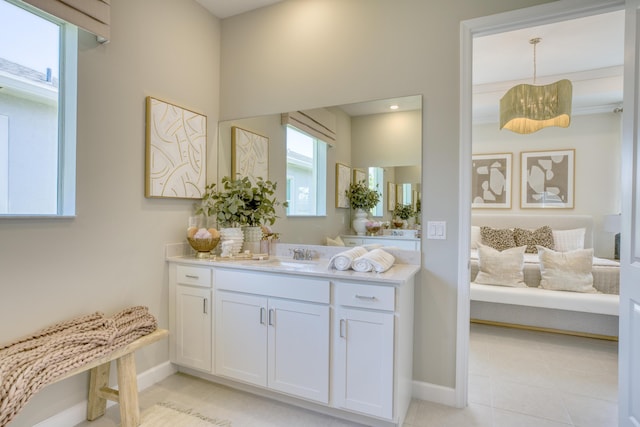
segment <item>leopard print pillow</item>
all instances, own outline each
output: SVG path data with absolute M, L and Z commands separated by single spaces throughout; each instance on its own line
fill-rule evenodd
M 529 230 L 518 228 L 514 228 L 513 235 L 517 246 L 527 246 L 525 253 L 538 253 L 536 245 L 543 246 L 550 249 L 554 249 L 554 242 L 552 229 L 548 226 L 544 226 L 535 230 Z
M 480 230 L 482 244 L 493 248 L 500 251 L 517 246 L 514 237 L 513 231 L 510 229 L 496 229 L 486 226 L 482 226 Z

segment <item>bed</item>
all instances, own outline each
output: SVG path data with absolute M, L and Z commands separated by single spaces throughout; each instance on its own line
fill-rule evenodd
M 479 281 L 479 255 L 485 257 L 484 270 L 487 268 L 487 250 L 494 250 L 476 244 L 483 241 L 478 233 L 481 227 L 490 227 L 484 234 L 490 237 L 493 230 L 521 229 L 528 230 L 538 230 L 545 226 L 551 228 L 560 250 L 541 250 L 542 256 L 558 257 L 563 250 L 576 249 L 578 244 L 587 250 L 565 252 L 569 255 L 580 252 L 584 257 L 593 244 L 593 218 L 585 215 L 531 215 L 509 214 L 473 214 L 472 219 L 472 231 L 470 260 L 471 278 L 471 321 L 517 326 L 605 338 L 617 337 L 618 331 L 619 281 L 619 265 L 617 261 L 590 256 L 588 276 L 593 276 L 592 286 L 578 292 L 566 290 L 562 287 L 547 289 L 541 287 L 542 272 L 538 254 L 528 253 L 523 254 L 522 284 L 517 286 L 502 286 L 491 282 L 484 273 Z M 576 232 L 583 229 L 582 240 L 576 240 Z M 565 281 L 572 282 L 575 276 L 569 276 Z M 545 279 L 550 274 L 547 268 Z

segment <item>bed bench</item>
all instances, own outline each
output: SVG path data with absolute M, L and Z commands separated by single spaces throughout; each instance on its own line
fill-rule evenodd
M 165 338 L 169 332 L 165 329 L 156 329 L 155 331 L 139 338 L 125 346 L 104 357 L 92 361 L 67 373 L 55 381 L 57 382 L 83 372 L 90 371 L 90 379 L 87 410 L 87 420 L 92 421 L 103 415 L 106 410 L 107 400 L 118 402 L 120 406 L 121 427 L 138 427 L 140 423 L 140 418 L 135 360 L 135 351 L 147 345 Z M 118 390 L 108 387 L 110 365 L 113 360 L 116 360 Z

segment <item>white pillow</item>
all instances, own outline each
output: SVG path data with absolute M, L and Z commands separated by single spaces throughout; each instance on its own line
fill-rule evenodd
M 541 274 L 540 287 L 546 289 L 590 293 L 597 293 L 597 291 L 593 286 L 593 276 L 592 272 L 593 256 L 593 249 L 581 249 L 563 252 L 559 252 L 537 245 Z
M 579 229 L 561 230 L 554 230 L 552 231 L 554 243 L 554 249 L 559 252 L 574 251 L 572 250 L 584 249 L 585 236 L 586 230 L 585 228 L 577 228 Z
M 480 226 L 472 226 L 471 229 L 470 248 L 472 249 L 476 249 L 478 248 L 478 244 L 482 242 L 481 235 Z
M 525 246 L 510 248 L 500 251 L 488 246 L 482 244 L 478 244 L 478 264 L 479 270 L 474 282 L 480 284 L 484 284 L 513 287 L 525 287 L 523 270 Z
M 326 242 L 327 246 L 340 246 L 342 247 L 346 245 L 344 243 L 340 236 L 338 236 L 334 239 L 333 239 L 329 237 L 326 238 Z

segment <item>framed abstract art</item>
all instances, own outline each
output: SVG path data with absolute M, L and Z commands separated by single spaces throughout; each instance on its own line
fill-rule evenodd
M 189 198 L 198 199 L 202 197 L 206 183 L 206 160 L 207 120 L 206 116 L 149 96 L 146 100 L 146 126 L 145 197 L 154 198 Z
M 575 164 L 575 149 L 566 150 L 525 152 L 521 152 L 521 208 L 574 208 Z
M 500 208 L 511 209 L 511 204 L 512 161 L 512 153 L 499 153 L 497 154 L 476 154 L 472 156 L 472 208 Z

